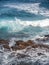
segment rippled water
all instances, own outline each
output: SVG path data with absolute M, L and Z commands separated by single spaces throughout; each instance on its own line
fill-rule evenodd
M 31 0 L 24 1 L 26 0 L 20 1 L 22 0 L 15 1 L 17 0 L 12 1 L 14 0 L 10 1 L 12 0 L 8 1 L 9 0 L 5 1 L 7 0 L 3 1 L 0 1 L 0 38 L 3 38 L 8 39 L 12 37 L 21 38 L 19 39 L 28 38 L 26 39 L 30 38 L 28 39 L 32 38 L 37 35 L 42 35 L 44 33 L 45 34 L 49 34 L 49 23 L 48 25 L 49 21 L 49 8 L 48 4 L 49 2 L 45 0 L 46 1 L 42 0 L 36 0 L 38 1 L 34 0 L 29 1 Z M 5 35 L 6 33 L 6 37 Z
M 10 40 L 9 44 L 10 42 L 9 46 L 11 46 L 16 43 L 14 42 L 15 38 L 17 40 L 25 40 L 25 41 L 29 39 L 29 40 L 32 39 L 32 40 L 37 37 L 42 36 L 46 34 L 49 34 L 49 1 L 47 0 L 13 0 L 15 1 L 11 0 L 0 0 L 0 39 L 9 39 Z M 49 65 L 49 52 L 46 52 L 45 49 L 38 49 L 40 48 L 36 49 L 32 49 L 32 48 L 28 50 L 27 51 L 26 53 L 26 49 L 22 50 L 18 51 L 20 50 L 16 51 L 17 52 L 10 50 L 12 51 L 10 51 L 5 50 L 4 52 L 4 47 L 3 49 L 1 44 L 0 47 L 0 65 Z M 42 55 L 40 56 L 38 56 L 38 53 L 42 53 Z

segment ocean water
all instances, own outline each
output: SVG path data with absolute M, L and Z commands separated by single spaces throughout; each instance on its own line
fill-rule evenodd
M 26 40 L 24 41 L 29 40 L 33 40 L 39 37 L 40 39 L 44 37 L 41 36 L 49 34 L 49 0 L 0 0 L 0 39 L 7 39 L 9 40 L 9 44 L 6 46 L 10 45 L 8 46 L 11 47 L 15 45 L 17 43 L 14 41 L 19 40 Z M 9 50 L 3 48 L 1 44 L 0 45 L 0 65 L 49 65 L 49 49 L 43 48 L 34 48 L 30 47 L 30 46 L 24 49 L 20 50 L 14 51 L 10 49 L 10 51 L 7 51 Z M 43 42 L 41 43 L 49 44 L 49 40 L 45 42 Z M 40 40 L 39 42 L 41 42 Z M 39 55 L 40 54 L 42 55 Z
M 17 38 L 18 39 L 31 39 L 39 35 L 42 35 L 49 34 L 49 1 L 47 0 L 26 0 L 28 1 L 24 0 L 13 0 L 15 1 L 11 0 L 0 0 L 0 39 L 9 39 L 13 37 Z

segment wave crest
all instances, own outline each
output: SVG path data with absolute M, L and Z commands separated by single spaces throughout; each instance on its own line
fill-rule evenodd
M 15 20 L 10 20 L 12 21 L 5 20 L 0 22 L 0 30 L 6 28 L 7 28 L 8 32 L 17 32 L 22 30 L 26 27 L 32 25 L 30 26 L 38 27 L 36 26 L 43 27 L 49 27 L 49 19 L 40 20 L 36 21 L 24 21 L 26 20 L 23 21 L 20 19 L 15 18 Z
M 49 10 L 43 7 L 40 7 L 40 4 L 42 3 L 32 3 L 34 4 L 30 3 L 29 4 L 27 3 L 20 3 L 16 4 L 15 3 L 11 4 L 7 4 L 3 6 L 5 7 L 14 8 L 17 8 L 19 10 L 23 10 L 27 12 L 37 14 L 35 15 L 40 14 L 44 16 L 49 16 Z M 27 7 L 26 8 L 26 6 L 27 6 Z

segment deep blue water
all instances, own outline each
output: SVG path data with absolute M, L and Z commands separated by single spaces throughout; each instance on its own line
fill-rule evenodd
M 13 37 L 19 38 L 23 38 L 21 39 L 26 38 L 30 38 L 30 39 L 35 36 L 37 35 L 48 34 L 49 34 L 49 25 L 47 24 L 49 20 L 49 0 L 13 0 L 15 1 L 11 0 L 0 0 L 0 38 L 7 38 L 5 39 Z M 45 22 L 47 23 L 42 23 Z

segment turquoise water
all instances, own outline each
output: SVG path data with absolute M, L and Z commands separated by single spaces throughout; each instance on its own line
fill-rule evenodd
M 22 38 L 26 38 L 33 37 L 37 35 L 42 35 L 44 33 L 45 34 L 49 34 L 49 28 L 48 30 L 49 25 L 47 23 L 49 20 L 49 6 L 47 5 L 49 5 L 47 1 L 45 0 L 46 1 L 41 0 L 37 1 L 33 0 L 29 1 L 30 0 L 25 1 L 17 0 L 19 1 L 14 0 L 14 1 L 9 0 L 11 1 L 6 0 L 8 1 L 4 0 L 6 1 L 0 1 L 0 38 L 5 38 L 5 39 L 13 37 L 20 38 L 21 39 Z M 44 23 L 45 20 L 45 25 Z
M 31 40 L 36 41 L 34 42 L 39 43 L 47 44 L 49 45 L 49 34 L 48 36 L 49 32 L 49 0 L 0 0 L 0 36 L 1 44 L 2 42 L 3 44 L 5 39 L 8 39 L 7 43 L 8 42 L 10 44 L 7 44 L 7 48 L 9 46 L 11 48 L 16 47 L 16 48 L 20 45 L 16 46 L 15 45 L 17 40 L 25 40 L 23 41 Z M 7 49 L 5 49 L 3 48 L 4 44 L 2 45 L 0 44 L 0 65 L 49 65 L 49 53 L 48 49 L 44 48 L 35 48 L 37 49 L 30 47 L 32 46 L 29 46 L 23 50 L 12 51 L 12 49 L 10 49 L 10 51 Z M 48 37 L 43 37 L 44 34 L 45 36 L 45 33 Z M 4 40 L 1 40 L 2 39 L 4 39 Z M 39 37 L 39 41 L 38 39 Z M 6 44 L 6 40 L 5 42 Z M 6 45 L 5 46 L 6 48 Z

